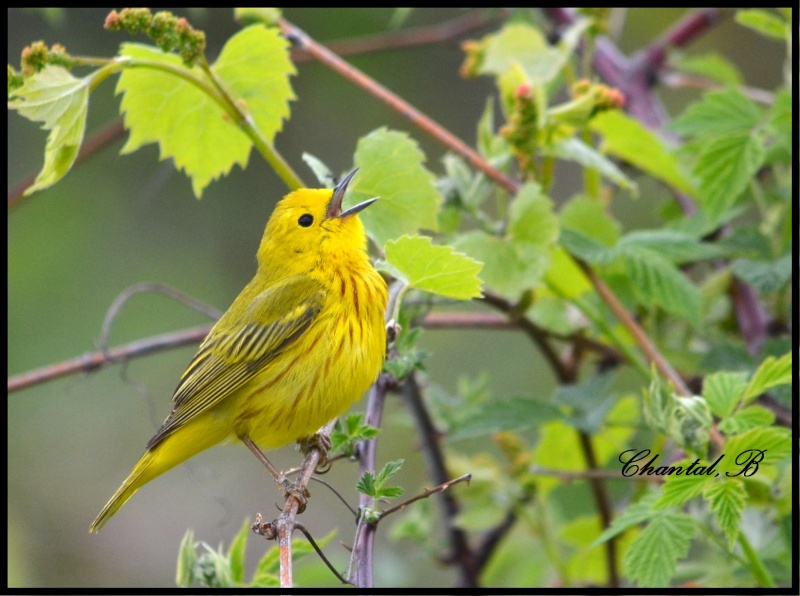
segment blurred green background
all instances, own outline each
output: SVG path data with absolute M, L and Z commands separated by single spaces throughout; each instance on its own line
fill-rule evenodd
M 187 347 L 59 380 L 8 396 L 8 584 L 19 587 L 76 586 L 173 586 L 178 545 L 188 527 L 209 545 L 227 544 L 247 517 L 258 511 L 269 517 L 280 494 L 256 460 L 238 445 L 209 450 L 142 489 L 98 536 L 87 534 L 89 524 L 141 454 L 146 442 L 169 411 L 169 396 L 195 349 Z M 168 284 L 223 310 L 255 271 L 254 254 L 273 205 L 287 190 L 256 153 L 245 172 L 239 169 L 207 188 L 201 202 L 193 197 L 188 179 L 159 157 L 155 145 L 127 156 L 119 156 L 122 138 L 72 171 L 53 188 L 26 198 L 8 214 L 8 374 L 13 375 L 95 350 L 106 310 L 121 291 L 144 280 Z M 302 61 L 292 84 L 299 99 L 291 104 L 292 114 L 275 146 L 310 185 L 316 181 L 301 159 L 303 151 L 316 155 L 338 173 L 350 168 L 358 138 L 381 126 L 409 132 L 426 153 L 428 168 L 440 175 L 443 150 L 398 115 L 318 64 Z M 457 75 L 463 56 L 456 40 L 440 44 L 380 52 L 348 58 L 357 66 L 468 142 L 474 142 L 476 122 L 494 88 L 489 78 L 466 82 Z M 455 393 L 459 377 L 490 373 L 489 387 L 496 396 L 551 394 L 556 382 L 532 345 L 515 332 L 428 331 L 422 343 L 432 354 L 427 362 L 428 382 Z M 51 13 L 11 8 L 8 13 L 8 61 L 18 67 L 21 48 L 35 40 L 62 44 L 75 55 L 112 56 L 127 36 L 102 30 L 106 9 L 72 9 Z M 717 50 L 742 68 L 747 84 L 772 89 L 779 70 L 770 66 L 782 60 L 780 44 L 771 44 L 728 21 L 715 28 L 688 51 Z M 455 574 L 410 541 L 388 541 L 389 525 L 381 526 L 376 552 L 377 586 L 450 586 Z M 114 323 L 111 345 L 206 323 L 207 319 L 158 294 L 143 294 L 131 300 Z M 331 9 L 287 9 L 284 16 L 321 42 L 387 31 L 393 9 Z M 407 461 L 397 480 L 410 494 L 429 484 L 413 430 L 399 398 L 390 396 L 378 453 L 381 462 L 402 457 Z M 302 521 L 316 537 L 340 529 L 327 551 L 339 569 L 346 567 L 347 553 L 337 541 L 352 542 L 352 517 L 328 490 L 312 485 L 314 498 Z M 8 116 L 9 187 L 40 169 L 46 133 L 11 111 Z M 630 10 L 618 43 L 628 53 L 663 32 L 683 10 Z M 193 9 L 177 12 L 206 33 L 211 60 L 239 26 L 227 9 Z M 615 199 L 614 209 L 628 226 L 650 225 L 667 199 L 659 189 L 645 187 L 641 200 Z M 112 79 L 91 95 L 88 135 L 113 119 L 119 110 Z M 458 9 L 418 9 L 411 13 L 403 28 L 435 24 L 464 14 Z M 300 585 L 337 585 L 327 571 L 310 558 L 299 565 L 295 576 Z M 354 503 L 355 466 L 338 464 L 327 478 Z M 664 90 L 663 99 L 673 115 L 697 92 Z M 291 467 L 299 457 L 289 446 L 269 456 L 278 467 Z M 248 575 L 269 544 L 250 538 Z M 573 193 L 567 170 L 552 195 L 558 203 Z M 494 29 L 491 25 L 472 34 L 476 38 Z M 535 559 L 529 577 L 538 577 Z

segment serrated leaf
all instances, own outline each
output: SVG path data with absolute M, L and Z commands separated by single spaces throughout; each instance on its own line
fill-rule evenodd
M 704 492 L 705 499 L 709 501 L 710 507 L 714 513 L 718 523 L 726 537 L 729 549 L 732 549 L 740 531 L 741 521 L 746 499 L 746 491 L 741 481 L 728 479 L 724 481 L 709 483 Z
M 481 277 L 488 288 L 514 300 L 518 299 L 522 292 L 537 285 L 547 269 L 549 261 L 549 251 L 529 244 L 511 241 L 507 238 L 492 236 L 481 231 L 474 230 L 458 237 L 454 243 L 455 248 L 483 263 Z
M 616 536 L 630 528 L 638 525 L 648 520 L 653 516 L 658 514 L 653 508 L 658 498 L 658 494 L 651 494 L 644 497 L 637 502 L 627 507 L 619 516 L 615 517 L 610 526 L 599 536 L 592 542 L 589 548 L 594 548 L 599 545 Z
M 673 506 L 680 506 L 702 493 L 703 489 L 712 479 L 705 475 L 686 475 L 688 474 L 674 475 L 675 474 L 666 476 L 661 494 L 654 506 L 656 508 L 663 508 Z M 680 466 L 684 468 L 684 472 L 692 462 L 689 460 L 683 460 L 670 465 Z M 711 463 L 703 461 L 700 465 L 708 467 Z
M 183 169 L 191 179 L 195 195 L 200 197 L 204 188 L 213 180 L 228 173 L 235 164 L 246 167 L 252 143 L 239 127 L 222 109 L 213 98 L 186 80 L 163 71 L 150 68 L 128 68 L 121 74 L 116 93 L 124 93 L 122 109 L 125 113 L 125 124 L 131 133 L 122 153 L 131 152 L 148 143 L 155 142 L 159 144 L 162 159 L 173 157 L 177 169 Z M 288 78 L 296 71 L 288 56 L 288 43 L 276 30 L 255 25 L 241 31 L 229 39 L 212 69 L 234 101 L 243 106 L 264 137 L 271 142 L 289 114 L 288 102 L 294 98 Z M 135 44 L 124 44 L 121 54 L 132 59 L 162 63 L 185 71 L 180 58 L 151 47 Z M 206 77 L 198 67 L 190 72 L 201 78 Z
M 590 128 L 602 136 L 603 140 L 600 150 L 604 153 L 614 155 L 634 165 L 643 171 L 684 193 L 693 194 L 694 190 L 693 185 L 682 172 L 676 158 L 653 132 L 647 129 L 639 122 L 617 110 L 600 113 L 590 121 Z
M 786 23 L 776 15 L 760 9 L 746 9 L 737 11 L 735 18 L 738 23 L 754 30 L 765 36 L 777 39 L 785 40 L 790 34 Z
M 791 384 L 793 380 L 792 369 L 793 354 L 789 352 L 779 358 L 770 356 L 761 363 L 748 384 L 743 399 L 746 404 L 768 389 L 775 386 L 787 384 Z
M 716 244 L 700 242 L 689 234 L 670 229 L 655 229 L 651 230 L 638 230 L 625 235 L 619 242 L 618 248 L 624 252 L 626 247 L 642 247 L 656 252 L 673 263 L 678 264 L 723 257 L 729 255 L 729 250 Z
M 565 203 L 560 212 L 561 227 L 577 231 L 584 235 L 610 247 L 614 246 L 618 242 L 620 234 L 620 224 L 607 210 L 606 206 L 599 201 L 585 196 L 578 196 Z
M 737 412 L 732 416 L 721 421 L 718 426 L 719 430 L 728 435 L 743 433 L 752 429 L 771 425 L 775 420 L 775 415 L 769 410 L 760 406 L 754 405 Z
M 743 83 L 742 75 L 736 65 L 720 54 L 715 52 L 710 52 L 698 55 L 684 56 L 675 62 L 675 67 L 679 70 L 686 72 L 703 76 L 726 85 L 736 86 Z
M 556 241 L 559 232 L 557 216 L 552 212 L 553 205 L 552 200 L 542 193 L 538 185 L 529 183 L 524 185 L 517 194 L 510 208 L 508 230 L 510 238 L 515 241 L 542 247 L 548 247 Z
M 381 199 L 359 215 L 369 235 L 380 248 L 388 241 L 407 234 L 416 234 L 420 229 L 437 230 L 437 215 L 442 199 L 435 185 L 435 177 L 422 165 L 424 157 L 417 144 L 404 133 L 388 130 L 383 126 L 359 140 L 355 156 L 355 164 L 361 168 L 350 187 L 349 199 L 354 204 L 365 198 L 377 196 Z
M 378 486 L 382 488 L 384 483 L 397 473 L 402 467 L 404 460 L 400 459 L 398 460 L 390 461 L 386 463 L 378 474 L 376 481 Z
M 77 155 L 84 136 L 91 76 L 80 79 L 75 77 L 67 70 L 61 67 L 49 65 L 39 72 L 27 78 L 23 86 L 17 89 L 9 96 L 8 107 L 33 122 L 42 122 L 42 128 L 50 131 L 46 143 L 44 165 L 32 185 L 25 190 L 25 196 L 53 185 L 71 169 Z
M 758 473 L 761 467 L 777 463 L 792 452 L 792 445 L 791 430 L 787 428 L 771 426 L 769 427 L 760 427 L 732 437 L 726 442 L 725 449 L 726 456 L 723 460 L 720 472 L 724 472 L 726 477 L 742 477 L 746 478 Z
M 669 586 L 669 582 L 675 571 L 678 559 L 685 557 L 688 553 L 690 544 L 697 527 L 695 521 L 687 515 L 682 514 L 664 513 L 653 518 L 645 529 L 631 544 L 623 559 L 625 572 L 629 579 L 642 587 L 656 587 L 661 588 Z
M 362 475 L 357 482 L 356 488 L 361 493 L 371 497 L 376 498 L 377 494 L 376 478 L 374 473 L 367 471 L 362 474 Z
M 409 287 L 456 299 L 465 300 L 481 296 L 481 281 L 477 274 L 482 268 L 482 264 L 454 250 L 450 246 L 434 246 L 429 238 L 420 236 L 404 236 L 395 241 L 388 241 L 385 247 L 386 261 L 391 267 L 384 267 L 382 263 L 376 264 L 379 268 L 383 267 Z
M 782 289 L 792 280 L 793 270 L 792 254 L 788 253 L 776 261 L 769 261 L 746 259 L 740 259 L 731 264 L 731 270 L 735 275 L 753 287 L 759 294 L 766 295 L 774 294 Z
M 630 191 L 635 197 L 638 193 L 637 185 L 609 159 L 576 137 L 572 137 L 544 147 L 541 153 L 577 163 L 587 168 L 591 168 L 610 181 L 622 188 Z
M 461 420 L 451 429 L 450 438 L 455 440 L 484 435 L 505 430 L 522 430 L 540 426 L 545 423 L 563 416 L 557 408 L 547 403 L 529 398 L 510 398 L 483 404 L 470 413 L 468 418 Z
M 703 395 L 715 415 L 721 418 L 725 418 L 731 415 L 743 395 L 747 382 L 747 374 L 740 372 L 721 372 L 709 374 L 703 381 Z
M 702 312 L 702 299 L 699 289 L 671 263 L 657 252 L 641 247 L 625 247 L 618 245 L 618 249 L 623 252 L 627 271 L 631 279 L 636 294 L 641 304 L 657 304 L 670 313 L 685 318 L 697 328 L 701 326 Z
M 683 113 L 671 124 L 670 128 L 679 134 L 691 137 L 709 137 L 745 131 L 749 131 L 759 124 L 762 116 L 762 110 L 750 99 L 737 90 L 732 88 L 724 90 L 708 92 L 703 96 L 702 100 L 689 105 Z
M 718 219 L 725 215 L 748 186 L 752 177 L 763 163 L 765 152 L 762 138 L 746 131 L 721 136 L 704 144 L 694 169 L 694 174 L 700 179 L 698 190 L 700 203 L 713 219 Z
M 579 258 L 590 263 L 599 264 L 606 264 L 615 261 L 619 256 L 614 247 L 611 247 L 575 229 L 562 229 L 560 237 L 561 242 L 567 250 Z

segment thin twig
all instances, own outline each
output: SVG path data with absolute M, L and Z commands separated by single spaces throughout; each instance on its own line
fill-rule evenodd
M 464 482 L 470 482 L 472 475 L 468 473 L 457 478 L 450 480 L 431 489 L 424 489 L 423 492 L 393 507 L 379 512 L 378 517 L 378 521 L 391 514 L 397 511 L 403 510 L 409 505 L 417 501 L 428 498 L 432 495 L 446 490 L 457 483 Z
M 128 288 L 117 296 L 107 311 L 102 325 L 101 336 L 97 345 L 106 355 L 108 350 L 108 339 L 111 331 L 111 327 L 121 308 L 135 295 L 139 293 L 160 293 L 176 300 L 198 312 L 206 315 L 215 321 L 219 319 L 223 313 L 217 309 L 195 299 L 189 295 L 168 285 L 155 282 L 142 282 Z
M 443 43 L 457 38 L 469 32 L 497 21 L 502 17 L 505 11 L 497 8 L 492 15 L 485 10 L 475 11 L 434 25 L 424 26 L 379 34 L 362 36 L 346 39 L 336 40 L 328 42 L 327 46 L 331 51 L 340 56 L 363 55 L 369 53 L 419 46 Z M 299 62 L 309 60 L 314 58 L 301 47 L 292 52 L 292 61 Z
M 301 523 L 294 521 L 294 527 L 302 532 L 319 556 L 328 567 L 343 584 L 352 584 L 348 580 L 341 575 L 324 554 L 311 535 Z
M 81 372 L 91 372 L 104 366 L 174 348 L 199 343 L 211 329 L 211 325 L 168 333 L 131 342 L 115 348 L 109 349 L 106 353 L 101 350 L 94 351 L 72 359 L 53 364 L 8 378 L 8 393 L 57 379 L 61 377 Z
M 411 374 L 401 386 L 403 396 L 414 419 L 422 451 L 426 459 L 430 477 L 436 482 L 442 484 L 447 482 L 450 477 L 438 438 L 441 433 L 436 429 L 423 401 L 415 376 Z M 438 500 L 442 512 L 441 516 L 448 534 L 451 551 L 443 560 L 457 564 L 462 572 L 459 576 L 460 587 L 478 587 L 480 570 L 476 565 L 474 554 L 470 548 L 467 535 L 463 529 L 455 523 L 460 509 L 458 503 L 447 490 L 438 494 Z

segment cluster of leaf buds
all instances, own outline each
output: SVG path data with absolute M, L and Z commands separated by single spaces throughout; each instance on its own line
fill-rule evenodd
M 573 84 L 571 90 L 571 95 L 574 100 L 592 94 L 594 102 L 592 116 L 600 112 L 616 109 L 621 109 L 625 104 L 625 97 L 623 93 L 617 89 L 600 83 L 593 83 L 587 79 L 582 79 Z
M 531 85 L 527 83 L 521 83 L 516 89 L 513 99 L 513 106 L 509 114 L 507 123 L 500 128 L 499 132 L 511 145 L 520 156 L 532 154 L 535 147 L 538 128 L 538 119 L 537 106 Z
M 62 45 L 56 44 L 49 48 L 43 41 L 37 41 L 23 48 L 21 55 L 21 72 L 17 72 L 12 66 L 8 64 L 8 92 L 10 93 L 24 84 L 24 79 L 40 71 L 49 65 L 62 66 L 69 69 L 75 64 L 73 59 Z
M 460 68 L 460 75 L 465 79 L 474 79 L 480 74 L 480 70 L 485 58 L 487 39 L 479 41 L 471 40 L 464 41 L 461 46 L 466 55 L 464 62 Z
M 203 54 L 205 47 L 205 34 L 201 31 L 193 29 L 185 18 L 179 18 L 167 11 L 160 11 L 153 15 L 148 8 L 128 8 L 119 12 L 113 11 L 106 17 L 105 28 L 111 31 L 126 31 L 133 34 L 140 32 L 144 33 L 154 41 L 159 48 L 166 52 L 178 51 L 184 63 L 188 66 L 194 65 Z

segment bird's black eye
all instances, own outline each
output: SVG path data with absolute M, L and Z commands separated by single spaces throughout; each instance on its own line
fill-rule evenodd
M 298 220 L 299 225 L 303 227 L 310 227 L 313 223 L 314 219 L 311 214 L 302 214 Z

